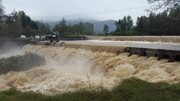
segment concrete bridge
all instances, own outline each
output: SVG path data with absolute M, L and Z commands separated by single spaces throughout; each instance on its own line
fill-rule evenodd
M 140 56 L 145 56 L 149 57 L 153 56 L 154 57 L 158 57 L 158 59 L 169 59 L 169 62 L 178 61 L 180 61 L 180 43 L 170 43 L 152 42 L 133 41 L 120 41 L 96 40 L 70 41 L 62 41 L 57 43 L 55 42 L 51 43 L 47 42 L 35 42 L 27 40 L 9 40 L 5 39 L 7 40 L 0 40 L 0 48 L 7 48 L 17 46 L 23 46 L 27 44 L 34 44 L 45 45 L 56 46 L 65 47 L 76 48 L 80 48 L 96 52 L 97 51 L 104 52 L 104 51 L 113 53 L 118 54 L 124 52 L 129 52 L 131 56 L 133 54 L 137 54 Z
M 84 41 L 62 41 L 57 43 L 39 42 L 38 44 L 42 45 L 46 45 L 62 47 L 76 48 L 80 48 L 96 52 L 97 51 L 104 52 L 109 52 L 117 54 L 124 52 L 129 52 L 131 56 L 133 54 L 137 54 L 140 56 L 154 57 L 158 57 L 159 61 L 161 59 L 169 59 L 169 62 L 178 61 L 180 61 L 180 44 L 176 43 L 172 44 L 173 43 L 167 43 L 151 42 L 147 42 L 129 41 L 105 41 L 91 40 L 88 40 Z
M 158 60 L 163 59 L 169 59 L 169 62 L 178 61 L 180 61 L 180 51 L 169 50 L 159 49 L 153 49 L 143 48 L 131 47 L 127 47 L 127 49 L 126 47 L 124 51 L 127 52 L 129 52 L 131 56 L 133 54 L 138 54 L 140 56 L 154 57 L 158 57 Z

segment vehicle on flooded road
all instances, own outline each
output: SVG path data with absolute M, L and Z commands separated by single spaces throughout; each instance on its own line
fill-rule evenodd
M 47 40 L 51 42 L 56 41 L 54 42 L 59 42 L 60 37 L 59 33 L 53 32 L 49 34 L 48 33 L 45 37 L 45 40 Z

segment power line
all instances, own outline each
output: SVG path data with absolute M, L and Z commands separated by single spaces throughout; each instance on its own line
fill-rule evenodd
M 62 18 L 62 17 L 66 17 L 67 19 L 67 17 L 78 16 L 93 15 L 105 14 L 117 12 L 125 11 L 132 10 L 145 8 L 144 9 L 148 6 L 146 5 L 142 6 L 141 6 L 126 8 L 125 8 L 110 10 L 102 11 L 89 13 L 79 14 L 74 14 L 70 15 L 58 16 Z

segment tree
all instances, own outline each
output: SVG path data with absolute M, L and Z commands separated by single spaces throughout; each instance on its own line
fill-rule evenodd
M 36 23 L 38 27 L 38 31 L 42 34 L 45 34 L 50 32 L 51 30 L 50 31 L 50 26 L 46 23 L 39 21 L 34 22 Z
M 116 28 L 116 32 L 127 31 L 128 31 L 132 30 L 133 26 L 133 21 L 131 16 L 124 16 L 124 18 L 123 19 L 119 19 L 119 20 L 115 22 L 117 30 Z
M 14 11 L 8 15 L 3 15 L 3 22 L 0 23 L 0 37 L 12 38 L 16 38 L 23 34 L 27 36 L 27 37 L 30 36 L 34 36 L 36 34 L 41 34 L 46 33 L 50 31 L 50 29 L 48 25 L 37 21 L 32 20 L 28 15 L 26 15 L 24 11 L 20 11 L 18 12 Z M 2 11 L 1 14 L 3 13 Z
M 15 17 L 17 23 L 22 24 L 20 25 L 24 28 L 22 28 L 22 32 L 18 34 L 25 34 L 27 36 L 34 36 L 36 34 L 40 34 L 39 29 L 38 31 L 39 27 L 36 22 L 31 19 L 28 15 L 26 15 L 24 11 L 18 11 L 20 12 L 15 12 L 13 16 Z
M 16 16 L 18 21 L 20 22 L 23 27 L 24 28 L 30 24 L 32 20 L 31 19 L 30 17 L 26 15 L 24 11 L 18 11 L 20 12 L 16 12 L 15 15 Z
M 137 18 L 136 27 L 135 29 L 139 32 L 146 32 L 147 31 L 148 19 L 147 17 L 143 16 L 141 17 L 139 17 Z
M 68 28 L 66 24 L 66 20 L 64 18 L 56 25 L 55 26 L 53 29 L 53 31 L 57 31 L 57 32 L 65 34 L 63 33 L 67 32 Z
M 124 18 L 123 17 L 121 27 L 122 31 L 127 31 L 127 17 L 125 15 Z
M 73 25 L 69 24 L 68 27 L 66 24 L 66 33 L 71 34 L 85 35 L 89 35 L 93 34 L 94 30 L 94 27 L 92 23 L 87 22 L 83 23 L 84 22 L 80 22 L 78 23 Z M 57 30 L 58 30 L 59 26 L 57 25 L 52 29 Z
M 2 0 L 0 0 L 0 21 L 1 19 L 4 14 L 4 8 L 2 4 Z
M 133 27 L 133 21 L 131 16 L 127 16 L 127 22 L 126 20 L 127 26 L 127 30 L 131 30 Z
M 167 10 L 169 10 L 177 8 L 179 5 L 180 7 L 180 0 L 146 0 L 150 3 L 157 3 L 157 4 L 154 8 L 155 10 L 159 9 L 164 8 Z
M 93 32 L 94 27 L 92 23 L 87 22 L 83 24 L 84 32 L 83 30 L 84 34 L 88 35 L 92 35 L 94 31 Z
M 64 17 L 60 23 L 59 22 L 62 33 L 65 33 L 67 28 L 66 23 L 66 19 L 65 21 Z
M 151 13 L 148 17 L 143 16 L 138 18 L 137 21 L 136 31 L 141 32 L 141 34 L 146 35 L 144 34 L 155 35 L 180 35 L 180 20 L 177 19 L 180 19 L 180 7 L 179 7 L 175 9 L 171 9 L 169 12 L 165 11 L 162 12 L 158 14 Z
M 120 32 L 122 28 L 121 27 L 122 21 L 119 19 L 120 20 L 116 21 L 115 20 L 116 30 L 115 32 Z
M 3 37 L 14 38 L 19 36 L 22 31 L 22 27 L 21 26 L 16 19 L 15 14 L 14 16 L 15 12 L 13 12 L 8 15 L 3 15 L 3 23 L 2 21 L 0 25 L 1 29 L 0 28 L 1 37 Z
M 4 13 L 3 7 L 2 4 L 2 0 L 0 0 L 0 35 L 2 35 L 3 30 L 2 21 Z
M 106 23 L 104 26 L 103 33 L 106 34 L 109 32 L 109 27 Z

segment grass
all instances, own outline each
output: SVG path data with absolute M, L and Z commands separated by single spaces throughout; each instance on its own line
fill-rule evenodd
M 180 84 L 170 84 L 172 85 L 165 83 L 149 83 L 135 78 L 132 78 L 125 80 L 111 91 L 105 90 L 105 89 L 97 91 L 92 91 L 82 90 L 75 92 L 71 92 L 60 95 L 48 96 L 32 92 L 21 92 L 13 88 L 6 91 L 0 92 L 0 100 L 3 101 L 180 101 Z
M 30 53 L 25 53 L 27 54 L 16 56 L 15 56 L 7 58 L 0 59 L 0 74 L 4 74 L 10 71 L 20 71 L 27 70 L 36 66 L 39 66 L 43 64 L 44 62 L 45 64 L 45 60 L 44 58 L 34 54 Z

